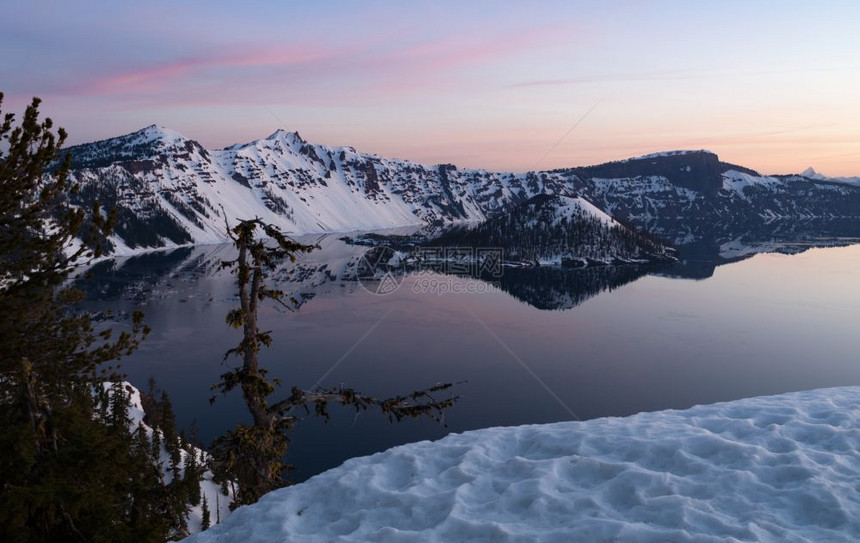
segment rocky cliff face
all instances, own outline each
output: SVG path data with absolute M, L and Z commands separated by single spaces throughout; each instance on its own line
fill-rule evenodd
M 756 176 L 760 175 L 755 171 L 721 162 L 716 154 L 703 150 L 696 151 L 678 151 L 654 154 L 642 157 L 587 167 L 572 170 L 581 177 L 588 178 L 617 179 L 636 177 L 657 177 L 667 180 L 674 186 L 689 189 L 705 195 L 714 196 L 722 187 L 722 176 L 726 171 L 734 170 Z

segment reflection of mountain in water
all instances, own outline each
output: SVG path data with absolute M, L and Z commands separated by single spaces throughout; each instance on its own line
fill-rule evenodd
M 181 276 L 186 277 L 201 276 L 214 271 L 206 265 L 205 252 L 189 247 L 183 247 L 170 251 L 148 253 L 129 258 L 105 260 L 98 262 L 88 270 L 87 279 L 78 281 L 78 287 L 84 291 L 89 299 L 106 300 L 114 300 L 121 298 L 138 302 L 148 301 L 157 295 L 162 295 L 173 289 L 168 278 Z
M 567 309 L 572 308 L 601 293 L 613 290 L 642 277 L 656 267 L 640 265 L 625 265 L 623 266 L 605 266 L 575 269 L 558 267 L 518 268 L 507 268 L 500 277 L 493 280 L 500 288 L 514 297 L 538 309 L 549 310 Z
M 829 247 L 860 243 L 860 221 L 835 221 L 783 222 L 712 225 L 667 221 L 645 225 L 652 233 L 677 247 L 679 260 L 675 264 L 646 265 L 598 266 L 582 269 L 557 266 L 505 267 L 500 277 L 473 275 L 474 279 L 491 282 L 518 299 L 540 309 L 558 309 L 571 308 L 602 292 L 612 290 L 650 274 L 669 277 L 703 279 L 710 277 L 717 266 L 739 261 L 763 252 L 797 253 L 813 247 Z M 226 301 L 235 298 L 235 287 L 232 275 L 219 267 L 222 261 L 233 258 L 233 248 L 227 244 L 182 248 L 97 263 L 89 271 L 90 279 L 78 281 L 90 300 L 122 300 L 141 305 L 165 300 L 196 301 L 205 305 L 213 300 Z M 295 298 L 300 306 L 322 293 L 336 296 L 347 295 L 359 289 L 356 279 L 357 264 L 369 247 L 344 242 L 335 235 L 301 241 L 319 244 L 320 249 L 302 257 L 295 263 L 285 263 L 272 274 L 271 281 Z M 422 245 L 421 237 L 399 236 L 390 244 L 397 247 Z M 386 238 L 376 235 L 359 238 L 372 241 L 374 245 L 384 244 Z
M 140 304 L 169 299 L 185 300 L 204 296 L 210 300 L 231 300 L 236 296 L 234 276 L 222 267 L 222 262 L 235 259 L 235 249 L 229 244 L 187 247 L 101 261 L 93 265 L 86 274 L 87 278 L 78 281 L 78 287 L 84 291 L 88 299 L 108 301 L 120 299 Z M 333 236 L 301 238 L 302 243 L 317 244 L 321 248 L 306 255 L 299 255 L 295 263 L 285 262 L 269 274 L 269 281 L 276 284 L 301 305 L 317 294 L 337 288 L 349 292 L 356 288 L 344 276 L 367 248 L 346 245 Z
M 676 247 L 679 261 L 674 265 L 661 269 L 660 275 L 683 278 L 704 279 L 712 276 L 717 266 L 737 262 L 758 254 L 776 252 L 784 254 L 796 254 L 815 247 L 835 247 L 860 243 L 860 219 L 835 219 L 834 220 L 782 221 L 709 224 L 705 222 L 675 221 L 670 220 L 636 224 L 637 227 L 645 229 Z

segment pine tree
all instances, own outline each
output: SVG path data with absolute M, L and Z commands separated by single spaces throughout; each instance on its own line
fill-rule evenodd
M 162 448 L 162 435 L 161 431 L 157 428 L 153 427 L 152 438 L 150 444 L 150 452 L 151 456 L 156 464 L 161 471 L 160 460 Z
M 201 526 L 201 530 L 207 530 L 211 525 L 211 515 L 210 511 L 208 507 L 207 499 L 205 494 L 203 494 L 202 498 L 201 513 L 202 517 Z
M 191 506 L 196 506 L 200 504 L 201 496 L 200 484 L 203 474 L 198 463 L 195 451 L 189 446 L 186 450 L 186 458 L 183 473 L 183 481 L 187 490 L 188 500 Z
M 131 424 L 131 418 L 129 414 L 130 408 L 130 395 L 124 388 L 121 382 L 112 382 L 109 389 L 108 412 L 107 423 L 112 430 L 119 432 L 128 432 Z M 107 390 L 106 386 L 103 390 Z
M 377 409 L 391 421 L 423 416 L 441 420 L 443 411 L 455 402 L 456 396 L 437 400 L 433 394 L 449 389 L 451 384 L 441 384 L 405 395 L 380 400 L 343 387 L 308 391 L 293 386 L 289 397 L 273 403 L 268 400 L 274 393 L 279 382 L 268 378 L 266 369 L 260 365 L 259 354 L 261 347 L 271 345 L 271 334 L 258 330 L 258 304 L 266 299 L 287 305 L 285 292 L 267 287 L 264 275 L 285 259 L 294 261 L 297 253 L 311 251 L 315 247 L 301 244 L 287 237 L 277 227 L 257 219 L 239 221 L 236 227 L 226 229 L 239 253 L 234 260 L 222 262 L 222 267 L 231 269 L 236 273 L 239 296 L 239 307 L 229 312 L 225 321 L 235 328 L 242 328 L 243 336 L 239 345 L 225 353 L 225 360 L 231 356 L 238 356 L 242 362 L 241 366 L 221 376 L 221 381 L 212 387 L 219 393 L 226 393 L 236 388 L 240 389 L 253 421 L 252 425 L 240 425 L 215 440 L 212 446 L 214 466 L 220 478 L 236 481 L 238 488 L 230 507 L 254 503 L 265 493 L 285 485 L 284 473 L 290 467 L 283 462 L 288 443 L 287 433 L 299 418 L 291 411 L 299 409 L 327 418 L 329 401 L 359 411 Z
M 161 418 L 160 405 L 157 399 L 160 390 L 153 376 L 150 376 L 147 381 L 147 391 L 140 391 L 141 402 L 145 415 L 144 421 L 152 428 L 160 427 L 161 423 Z
M 162 392 L 160 404 L 161 418 L 161 428 L 163 433 L 164 445 L 170 459 L 170 469 L 174 479 L 179 477 L 179 469 L 181 462 L 180 444 L 176 428 L 175 417 L 170 399 L 166 392 Z
M 78 188 L 68 182 L 69 157 L 57 158 L 67 134 L 60 128 L 55 134 L 50 119 L 39 120 L 39 99 L 34 99 L 17 126 L 14 114 L 3 113 L 0 93 L 0 305 L 4 312 L 0 327 L 0 455 L 0 541 L 143 541 L 167 535 L 156 517 L 141 518 L 133 535 L 130 531 L 132 511 L 148 502 L 145 490 L 130 473 L 137 450 L 131 433 L 112 431 L 105 421 L 112 414 L 101 384 L 113 374 L 108 366 L 133 351 L 147 331 L 140 314 L 135 312 L 129 331 L 117 334 L 96 325 L 90 317 L 75 307 L 84 295 L 69 285 L 74 267 L 100 255 L 103 242 L 113 223 L 112 217 L 103 215 L 97 204 L 88 210 L 69 205 L 69 198 Z M 116 404 L 113 415 L 122 419 L 122 405 Z

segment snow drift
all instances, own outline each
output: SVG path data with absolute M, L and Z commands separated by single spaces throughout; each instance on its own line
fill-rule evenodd
M 270 493 L 254 506 L 240 508 L 222 524 L 187 540 L 199 542 L 330 541 L 721 541 L 857 541 L 860 534 L 860 386 L 809 391 L 620 418 L 480 430 L 402 446 L 372 456 L 353 459 L 302 484 Z

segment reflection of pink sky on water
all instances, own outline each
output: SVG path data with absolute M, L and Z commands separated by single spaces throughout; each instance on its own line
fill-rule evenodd
M 461 399 L 447 417 L 449 430 L 569 420 L 568 406 L 580 418 L 627 414 L 804 389 L 860 384 L 859 349 L 860 292 L 856 287 L 860 265 L 860 246 L 810 250 L 798 255 L 764 254 L 715 268 L 713 276 L 702 281 L 649 275 L 590 298 L 570 310 L 539 310 L 498 289 L 478 294 L 415 293 L 415 285 L 428 278 L 463 287 L 478 281 L 450 276 L 408 275 L 396 292 L 381 297 L 348 282 L 330 282 L 296 312 L 279 312 L 268 306 L 262 311 L 262 328 L 273 332 L 274 344 L 262 353 L 262 360 L 286 385 L 311 386 L 324 376 L 323 386 L 346 384 L 371 394 L 386 395 L 422 388 L 440 381 L 464 382 L 456 387 Z M 205 440 L 229 425 L 242 410 L 238 398 L 227 398 L 209 406 L 210 385 L 234 362 L 221 363 L 223 353 L 240 339 L 224 322 L 230 287 L 228 279 L 211 281 L 215 288 L 193 286 L 187 294 L 176 277 L 169 280 L 182 295 L 164 297 L 143 307 L 154 334 L 124 366 L 132 381 L 142 383 L 152 374 L 174 398 L 176 409 L 186 425 L 196 417 Z M 350 455 L 370 453 L 398 443 L 441 436 L 447 431 L 431 424 L 415 423 L 389 427 L 370 415 L 358 419 L 344 412 L 334 419 L 335 431 L 313 422 L 299 428 L 293 460 L 309 472 L 335 465 Z M 316 446 L 320 442 L 332 445 L 323 455 Z

